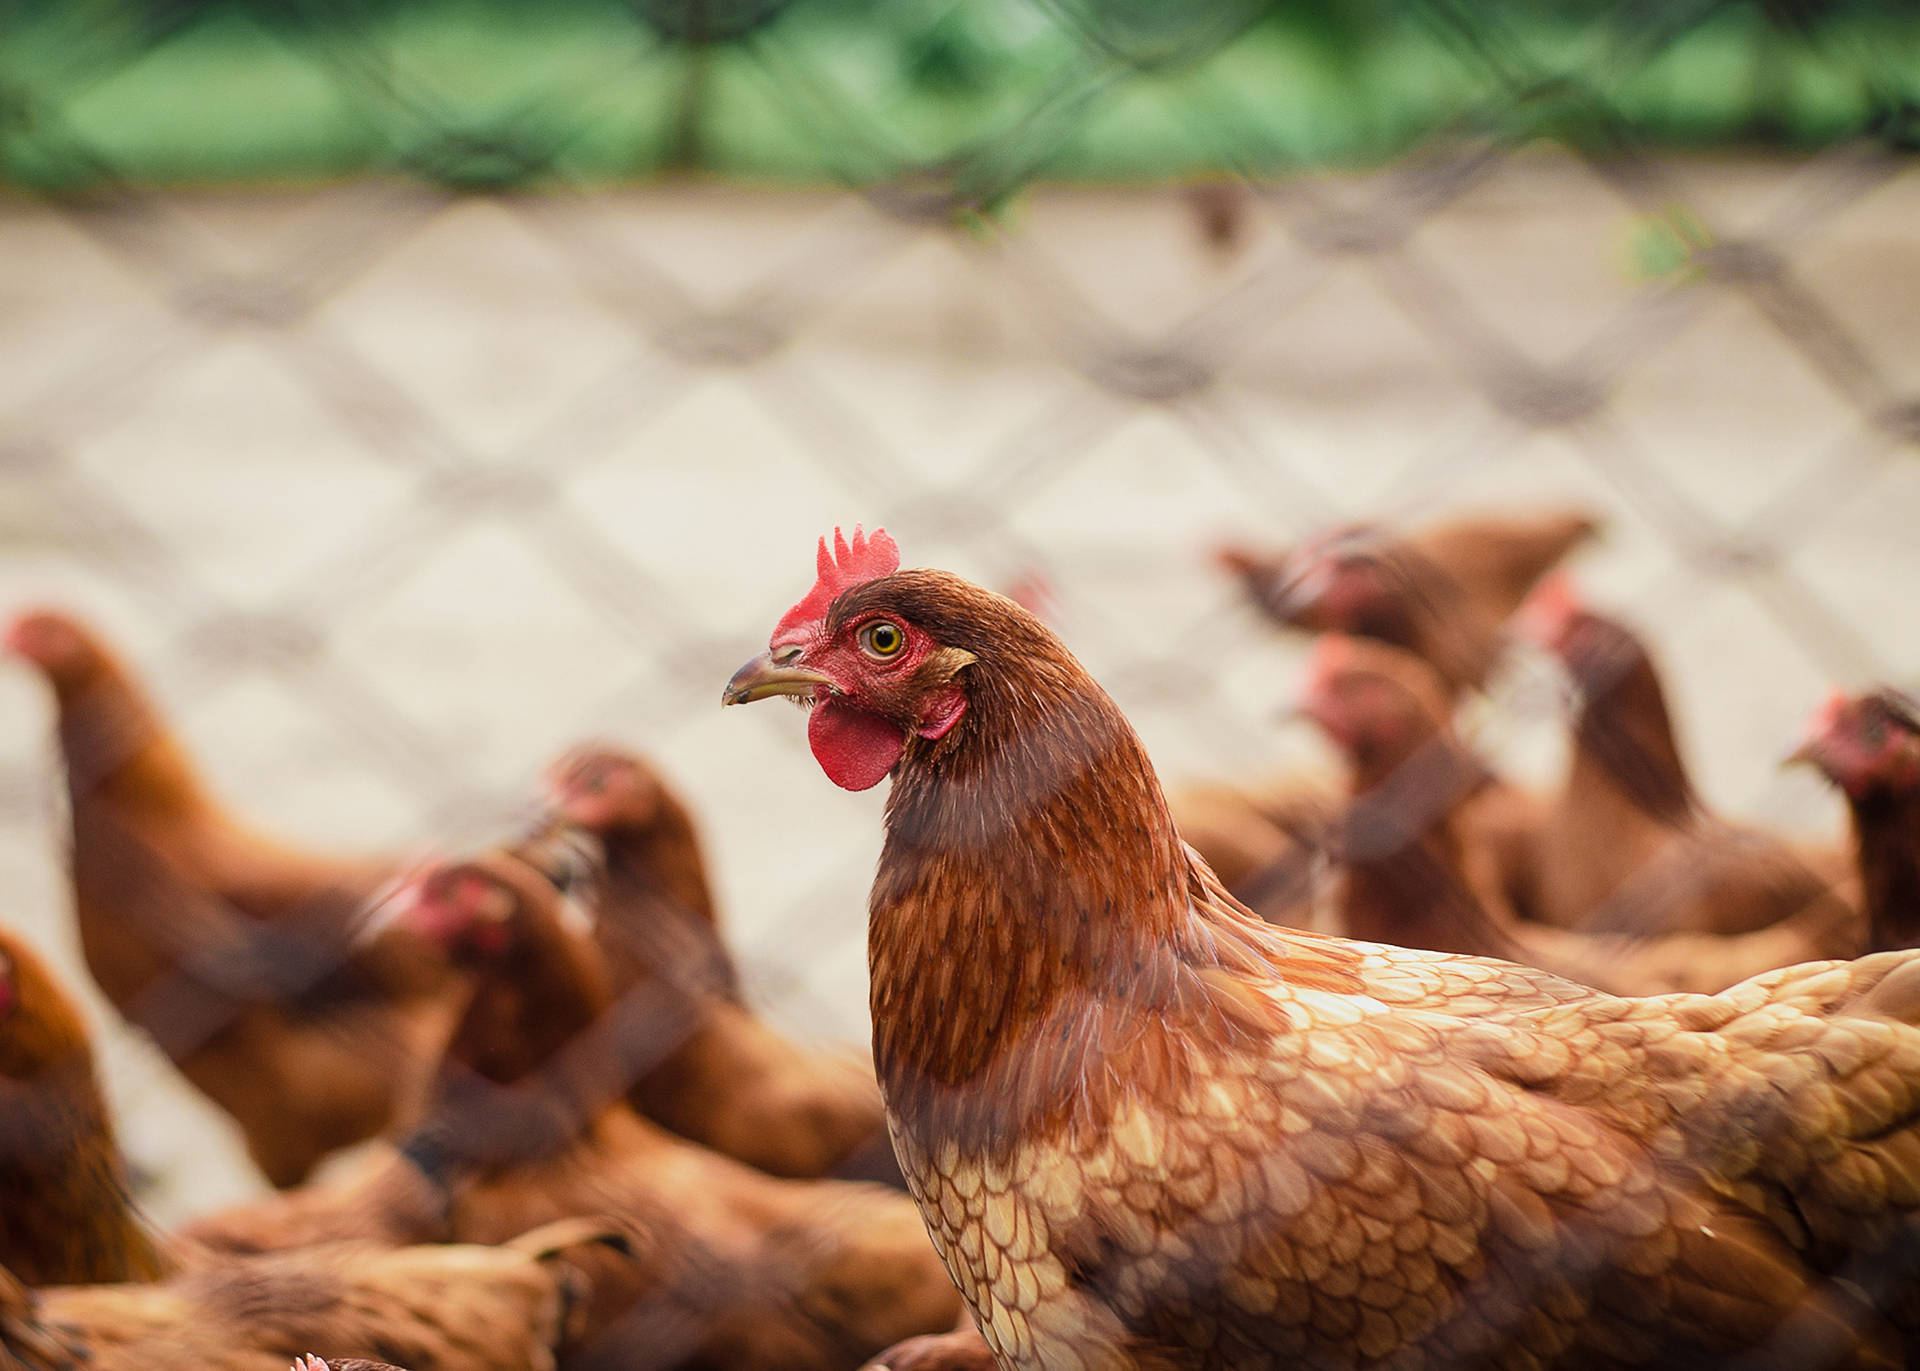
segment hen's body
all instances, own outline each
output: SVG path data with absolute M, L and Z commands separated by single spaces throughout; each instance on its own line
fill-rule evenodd
M 937 1245 L 1003 1366 L 1035 1369 L 1697 1365 L 1766 1344 L 1794 1365 L 1899 1363 L 1915 1292 L 1899 1243 L 1920 1191 L 1920 956 L 1892 955 L 1778 971 L 1719 995 L 1620 1000 L 1514 964 L 1355 943 L 1265 927 L 1237 905 L 1175 835 L 1150 764 L 1120 712 L 1043 627 L 1010 604 L 940 572 L 884 574 L 841 593 L 796 658 L 785 639 L 734 679 L 729 698 L 754 699 L 772 682 L 832 680 L 835 733 L 814 732 L 817 754 L 853 734 L 848 710 L 902 707 L 902 684 L 869 693 L 856 675 L 818 675 L 877 614 L 926 638 L 927 690 L 965 690 L 965 714 L 937 735 L 908 731 L 894 776 L 869 932 L 876 1056 L 900 1161 Z
M 745 1003 L 732 957 L 725 944 L 692 816 L 667 783 L 636 757 L 605 747 L 586 747 L 564 756 L 549 773 L 550 801 L 558 818 L 591 833 L 605 851 L 597 892 L 596 939 L 606 957 L 614 993 L 648 1001 L 652 1047 L 626 1094 L 637 1110 L 681 1135 L 775 1175 L 805 1178 L 837 1173 L 898 1182 L 886 1144 L 878 1091 L 869 1067 L 852 1052 L 811 1049 L 780 1034 Z
M 1334 529 L 1283 555 L 1224 550 L 1221 561 L 1240 577 L 1258 607 L 1276 622 L 1297 628 L 1362 635 L 1416 652 L 1446 678 L 1450 692 L 1484 686 L 1504 647 L 1500 628 L 1541 578 L 1599 527 L 1591 515 L 1566 509 L 1511 516 L 1494 515 L 1461 517 L 1405 535 L 1364 525 Z
M 282 1371 L 304 1349 L 320 1348 L 329 1357 L 367 1357 L 433 1371 L 552 1371 L 571 1296 L 566 1268 L 543 1257 L 539 1234 L 514 1247 L 421 1247 L 387 1250 L 345 1246 L 189 1265 L 183 1273 L 159 1284 L 62 1287 L 30 1293 L 0 1284 L 0 1369 L 19 1371 Z

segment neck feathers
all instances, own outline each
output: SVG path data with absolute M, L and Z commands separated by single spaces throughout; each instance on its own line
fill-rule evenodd
M 959 727 L 935 744 L 910 744 L 889 799 L 887 837 L 873 894 L 870 939 L 876 1065 L 896 1126 L 915 1136 L 988 1149 L 1103 1108 L 1103 1086 L 1167 1026 L 1218 1013 L 1207 984 L 1227 958 L 1253 959 L 1216 883 L 1179 840 L 1145 751 L 1116 706 L 1048 634 L 1008 669 L 980 651 L 965 679 L 969 707 Z
M 1870 927 L 1871 952 L 1920 945 L 1920 795 L 1877 790 L 1850 801 L 1858 859 Z

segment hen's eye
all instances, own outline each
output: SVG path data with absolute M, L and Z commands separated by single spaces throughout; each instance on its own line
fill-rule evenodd
M 889 621 L 879 620 L 865 627 L 860 634 L 861 647 L 871 655 L 878 658 L 889 658 L 898 653 L 905 643 L 905 636 L 899 626 Z

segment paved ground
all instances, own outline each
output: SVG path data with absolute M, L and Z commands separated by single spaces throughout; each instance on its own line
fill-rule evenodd
M 1610 533 L 1580 567 L 1593 594 L 1646 624 L 1673 672 L 1688 750 L 1716 804 L 1797 829 L 1833 830 L 1838 810 L 1817 784 L 1773 765 L 1828 680 L 1920 679 L 1920 461 L 1876 415 L 1920 395 L 1920 170 L 1738 160 L 1663 164 L 1638 202 L 1565 156 L 1512 158 L 1417 212 L 1395 179 L 1303 181 L 1253 206 L 1238 246 L 1206 248 L 1182 199 L 1161 193 L 1047 191 L 1014 207 L 1004 236 L 904 225 L 854 196 L 686 188 L 573 199 L 454 199 L 389 186 L 155 198 L 83 208 L 0 201 L 0 604 L 56 600 L 94 615 L 144 665 L 224 794 L 293 836 L 346 847 L 477 841 L 510 821 L 541 761 L 578 736 L 609 733 L 653 752 L 698 805 L 747 972 L 767 1009 L 799 1033 L 856 1041 L 864 1032 L 863 910 L 882 798 L 835 792 L 810 764 L 795 714 L 717 709 L 719 685 L 810 580 L 812 537 L 836 521 L 886 521 L 908 556 L 1004 584 L 1037 569 L 1055 586 L 1059 626 L 1137 720 L 1167 777 L 1234 776 L 1321 757 L 1314 740 L 1270 722 L 1296 661 L 1208 570 L 1205 548 L 1228 532 L 1283 539 L 1333 518 L 1573 498 L 1605 512 Z M 111 1090 L 157 1217 L 171 1221 L 255 1185 L 223 1123 L 102 1011 Z M 20 671 L 0 672 L 0 865 L 17 922 L 74 974 L 43 693 Z M 1525 775 L 1551 781 L 1559 747 L 1540 667 L 1521 662 L 1481 723 Z M 1723 242 L 1762 233 L 1789 269 L 1736 288 L 1660 271 L 1665 246 L 1691 233 Z M 1335 251 L 1328 231 L 1347 210 L 1414 230 L 1382 252 Z M 1598 407 L 1553 411 L 1570 379 L 1587 383 Z

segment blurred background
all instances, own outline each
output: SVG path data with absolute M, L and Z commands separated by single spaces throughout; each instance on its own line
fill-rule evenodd
M 1606 526 L 1573 566 L 1590 598 L 1642 626 L 1669 675 L 1685 752 L 1713 805 L 1793 833 L 1838 835 L 1841 807 L 1818 778 L 1776 767 L 1826 686 L 1920 682 L 1920 11 L 1890 0 L 1148 2 L 1144 0 L 547 0 L 7 0 L 0 10 L 0 569 L 4 605 L 72 608 L 125 648 L 234 806 L 304 843 L 373 852 L 485 842 L 518 822 L 546 760 L 578 738 L 613 737 L 651 755 L 695 807 L 753 1001 L 798 1037 L 865 1039 L 864 913 L 885 790 L 845 795 L 821 777 L 789 710 L 719 711 L 719 687 L 811 581 L 813 538 L 836 524 L 885 524 L 906 556 L 999 586 L 1044 585 L 1055 625 L 1136 722 L 1168 782 L 1249 779 L 1330 756 L 1300 725 L 1278 723 L 1303 644 L 1278 636 L 1208 556 L 1223 538 L 1282 546 L 1334 523 L 1576 503 Z M 260 1187 L 230 1124 L 102 1008 L 106 1075 L 150 1210 L 165 1224 Z M 83 987 L 62 863 L 62 804 L 43 683 L 14 666 L 0 676 L 0 870 L 16 922 Z M 1485 745 L 1523 778 L 1550 785 L 1565 747 L 1553 682 L 1522 655 L 1474 709 Z

